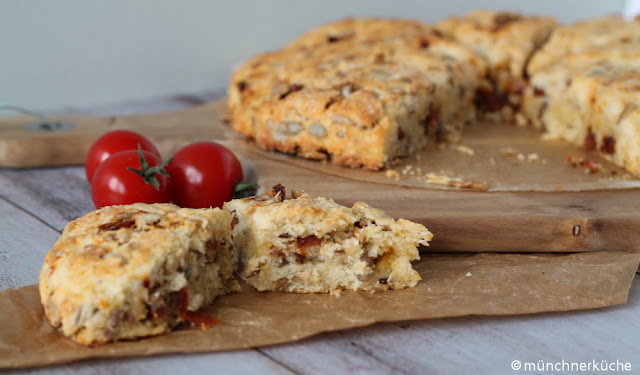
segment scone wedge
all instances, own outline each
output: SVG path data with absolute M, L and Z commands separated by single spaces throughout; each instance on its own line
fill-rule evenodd
M 213 302 L 216 297 L 240 289 L 232 275 L 232 242 L 230 236 L 231 215 L 219 209 L 183 209 L 171 204 L 138 204 L 122 206 L 110 206 L 90 213 L 69 223 L 52 250 L 47 254 L 40 276 L 41 301 L 49 321 L 65 335 L 82 344 L 95 345 L 113 341 L 162 334 L 183 321 L 205 327 L 215 324 L 213 318 L 197 310 Z
M 475 103 L 479 108 L 481 114 L 491 113 L 501 109 L 505 119 L 510 119 L 514 112 L 519 108 L 523 91 L 527 86 L 527 79 L 525 72 L 528 61 L 549 37 L 554 29 L 559 26 L 556 20 L 550 17 L 535 16 L 509 12 L 477 10 L 460 17 L 452 17 L 436 23 L 435 27 L 445 34 L 472 50 L 487 61 L 490 86 L 482 88 L 476 93 Z
M 640 132 L 638 128 L 640 89 L 640 43 L 630 43 L 623 45 L 611 45 L 607 51 L 596 50 L 583 52 L 568 56 L 548 68 L 535 72 L 531 78 L 531 86 L 525 93 L 523 104 L 523 112 L 530 118 L 533 125 L 544 129 L 546 139 L 561 139 L 583 147 L 588 151 L 599 151 L 601 155 L 632 173 L 640 173 Z
M 551 67 L 567 57 L 589 51 L 608 51 L 623 46 L 627 46 L 640 43 L 640 23 L 637 19 L 629 21 L 617 16 L 607 16 L 598 18 L 583 20 L 570 25 L 563 26 L 554 30 L 549 39 L 539 51 L 533 55 L 526 69 L 529 75 Z
M 261 291 L 282 291 L 300 293 L 323 293 L 339 294 L 342 289 L 351 290 L 380 291 L 391 289 L 400 289 L 415 286 L 420 279 L 420 275 L 412 268 L 411 261 L 419 258 L 418 245 L 427 245 L 433 236 L 424 226 L 407 220 L 394 220 L 381 211 L 359 202 L 348 208 L 322 197 L 312 198 L 301 191 L 293 191 L 291 199 L 285 199 L 285 188 L 277 184 L 271 191 L 259 196 L 225 203 L 224 209 L 232 214 L 233 237 L 239 257 L 233 262 L 237 274 L 249 284 Z
M 312 159 L 327 160 L 341 165 L 378 170 L 392 164 L 398 159 L 421 149 L 430 141 L 439 142 L 459 138 L 463 128 L 475 119 L 473 102 L 475 90 L 485 76 L 485 62 L 468 49 L 443 36 L 435 29 L 414 21 L 377 19 L 351 19 L 323 26 L 311 31 L 279 51 L 259 55 L 249 61 L 234 73 L 228 90 L 231 125 L 237 132 L 256 141 L 260 147 Z

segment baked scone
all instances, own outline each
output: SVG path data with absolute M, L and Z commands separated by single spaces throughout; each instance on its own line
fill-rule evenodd
M 482 112 L 494 112 L 500 110 L 505 104 L 517 110 L 521 102 L 521 96 L 527 84 L 525 73 L 526 65 L 532 55 L 548 38 L 551 32 L 559 25 L 554 18 L 548 17 L 525 15 L 519 13 L 477 10 L 460 17 L 453 17 L 437 23 L 433 26 L 451 37 L 487 60 L 489 66 L 488 73 L 493 87 L 487 87 L 477 98 L 476 104 L 480 105 Z
M 543 47 L 533 56 L 527 69 L 530 75 L 530 86 L 525 90 L 522 111 L 533 125 L 545 129 L 545 138 L 560 139 L 583 146 L 590 151 L 599 151 L 616 164 L 633 173 L 640 173 L 640 139 L 637 110 L 640 97 L 640 21 L 626 21 L 619 17 L 612 16 L 581 21 L 571 25 L 557 28 Z
M 456 139 L 463 127 L 475 119 L 473 103 L 475 90 L 483 81 L 486 63 L 468 49 L 445 37 L 435 29 L 414 21 L 373 19 L 355 19 L 342 21 L 313 30 L 279 51 L 259 55 L 248 62 L 233 75 L 228 93 L 231 125 L 238 132 L 256 141 L 260 147 L 314 159 L 327 159 L 346 166 L 379 169 L 389 165 L 397 158 L 407 155 L 423 147 L 430 140 Z
M 367 44 L 392 43 L 400 41 L 411 44 L 417 39 L 421 38 L 429 34 L 437 33 L 437 31 L 421 22 L 403 19 L 363 18 L 348 18 L 334 22 L 322 25 L 315 28 L 302 35 L 284 47 L 286 49 L 297 48 L 302 47 L 311 48 L 339 42 L 350 41 Z
M 620 17 L 610 16 L 580 21 L 574 24 L 556 28 L 545 45 L 532 57 L 527 69 L 528 73 L 532 74 L 550 67 L 565 57 L 587 51 L 608 50 L 613 46 L 619 44 L 628 45 L 640 42 L 640 21 L 627 21 Z
M 520 125 L 530 124 L 546 130 L 546 137 L 563 139 L 602 152 L 617 164 L 634 173 L 639 173 L 640 145 L 633 122 L 636 117 L 636 75 L 639 70 L 640 22 L 624 20 L 618 17 L 603 17 L 561 27 L 554 18 L 506 12 L 475 11 L 463 16 L 450 18 L 430 26 L 414 21 L 370 18 L 344 20 L 313 29 L 279 51 L 258 55 L 233 74 L 228 99 L 232 127 L 264 148 L 315 159 L 327 159 L 342 165 L 380 169 L 392 165 L 398 158 L 418 152 L 429 140 L 457 141 L 464 126 L 484 117 L 490 120 L 514 120 Z
M 616 164 L 633 173 L 640 172 L 640 137 L 638 133 L 637 112 L 640 101 L 640 43 L 626 43 L 609 46 L 604 50 L 587 51 L 568 56 L 545 69 L 535 72 L 531 78 L 531 86 L 526 90 L 523 106 L 523 111 L 534 125 L 546 130 L 545 138 L 562 139 L 577 145 L 583 146 L 590 151 L 600 151 Z
M 421 276 L 411 267 L 411 261 L 419 259 L 417 245 L 427 245 L 433 236 L 424 226 L 407 220 L 394 220 L 381 211 L 359 202 L 348 208 L 324 198 L 312 198 L 300 191 L 292 191 L 292 199 L 285 199 L 285 188 L 278 184 L 269 192 L 256 197 L 234 200 L 225 204 L 224 209 L 232 214 L 233 237 L 236 244 L 238 258 L 234 262 L 236 273 L 248 283 L 261 291 L 282 291 L 300 293 L 312 293 L 321 292 L 339 294 L 341 289 L 378 291 L 416 286 Z
M 216 297 L 238 289 L 238 284 L 232 276 L 232 243 L 230 235 L 231 214 L 219 209 L 188 209 L 169 204 L 138 204 L 106 207 L 88 214 L 69 223 L 54 247 L 47 255 L 41 272 L 39 285 L 42 305 L 51 324 L 76 342 L 89 345 L 102 344 L 106 342 L 162 334 L 181 322 L 201 325 L 203 329 L 214 324 L 216 320 L 197 310 L 213 302 Z

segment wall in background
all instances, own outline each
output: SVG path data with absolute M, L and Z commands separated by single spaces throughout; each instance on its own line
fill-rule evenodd
M 333 0 L 317 1 L 305 0 L 183 1 L 125 0 L 95 1 L 65 0 L 34 0 L 30 1 L 0 0 L 0 101 L 42 110 L 57 110 L 65 108 L 104 104 L 184 93 L 224 90 L 234 66 L 261 51 L 275 49 L 314 26 L 348 16 L 379 16 L 413 18 L 425 21 L 432 21 L 481 7 L 485 9 L 508 9 L 553 15 L 565 23 L 588 17 L 619 12 L 624 8 L 624 0 L 603 1 L 599 0 L 569 1 L 547 0 L 485 0 L 480 4 L 471 0 L 423 1 L 417 0 Z

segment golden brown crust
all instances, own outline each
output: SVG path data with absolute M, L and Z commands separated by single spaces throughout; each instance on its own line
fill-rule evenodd
M 436 134 L 456 136 L 464 125 L 473 119 L 473 90 L 484 76 L 484 62 L 465 48 L 446 38 L 434 29 L 413 21 L 371 19 L 344 20 L 313 30 L 279 51 L 260 55 L 250 61 L 234 74 L 229 89 L 229 105 L 233 127 L 240 133 L 253 139 L 262 147 L 315 159 L 330 159 L 339 164 L 377 169 L 389 164 L 394 158 L 405 155 L 421 147 Z
M 558 25 L 557 21 L 550 17 L 532 16 L 519 13 L 500 11 L 479 11 L 472 12 L 462 17 L 454 17 L 436 24 L 435 27 L 471 49 L 488 61 L 490 74 L 496 76 L 504 72 L 513 77 L 522 78 L 529 58 L 548 38 L 551 33 Z
M 620 17 L 610 16 L 581 21 L 555 29 L 548 41 L 532 58 L 527 68 L 528 74 L 533 74 L 541 70 L 547 69 L 567 56 L 575 55 L 590 51 L 607 50 L 617 45 L 631 45 L 640 43 L 640 20 L 626 21 Z

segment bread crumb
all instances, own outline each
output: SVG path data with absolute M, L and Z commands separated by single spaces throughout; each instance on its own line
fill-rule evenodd
M 501 154 L 505 156 L 516 156 L 517 153 L 518 155 L 518 151 L 510 147 L 506 147 L 508 148 L 504 148 L 500 149 Z
M 571 166 L 576 167 L 580 165 L 584 162 L 584 156 L 580 154 L 576 154 L 574 155 L 568 156 L 566 160 Z
M 528 125 L 528 121 L 526 118 L 522 113 L 518 112 L 515 116 L 515 119 L 517 126 L 522 127 L 524 127 Z
M 399 175 L 398 172 L 392 169 L 387 169 L 385 173 L 385 176 L 389 178 L 392 178 L 399 179 Z
M 467 189 L 476 190 L 480 190 L 485 191 L 489 189 L 488 185 L 484 183 L 473 181 L 451 181 L 448 185 L 449 187 Z
M 448 186 L 449 184 L 452 180 L 452 178 L 446 175 L 442 174 L 431 173 L 427 173 L 425 177 L 425 182 L 429 184 L 437 185 L 441 185 Z M 458 181 L 460 181 L 459 178 Z
M 534 163 L 539 161 L 540 159 L 539 155 L 536 153 L 531 153 L 527 155 L 527 160 L 530 162 Z
M 467 272 L 465 276 L 470 277 L 468 276 L 472 276 L 471 272 Z
M 468 146 L 460 145 L 456 145 L 455 148 L 456 151 L 470 155 L 470 156 L 474 156 L 475 155 L 475 151 L 469 147 Z
M 577 167 L 579 166 L 584 167 L 584 174 L 590 174 L 596 173 L 603 169 L 602 165 L 598 163 L 592 159 L 586 159 L 582 154 L 570 155 L 566 160 L 573 167 Z
M 601 165 L 596 162 L 592 159 L 590 159 L 583 165 L 585 166 L 584 173 L 587 174 L 592 174 L 597 172 L 602 168 Z

